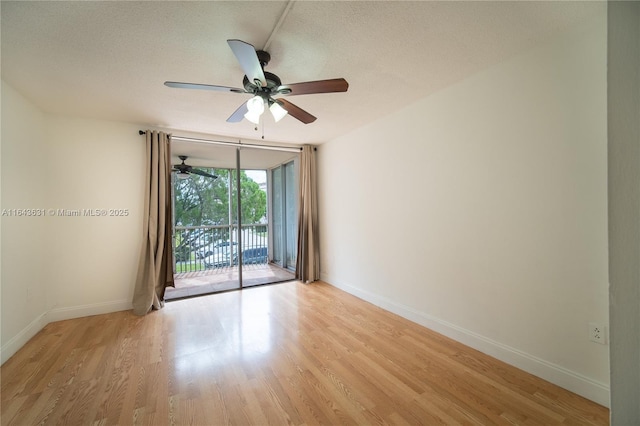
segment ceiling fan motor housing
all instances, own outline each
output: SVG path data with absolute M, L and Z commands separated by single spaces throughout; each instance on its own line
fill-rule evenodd
M 275 93 L 278 87 L 282 85 L 280 78 L 276 75 L 272 73 L 264 71 L 264 74 L 267 85 L 263 87 L 259 84 L 249 81 L 248 77 L 245 75 L 243 79 L 243 85 L 246 91 L 257 95 L 261 92 L 265 92 L 267 94 Z

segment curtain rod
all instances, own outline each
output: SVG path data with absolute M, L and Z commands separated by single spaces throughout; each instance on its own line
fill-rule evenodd
M 221 141 L 208 139 L 193 138 L 189 137 L 177 136 L 172 135 L 171 138 L 177 140 L 197 143 L 221 145 L 239 147 L 243 147 L 260 149 L 281 151 L 290 152 L 298 152 L 302 151 L 302 147 L 287 147 L 271 145 L 264 145 L 236 142 Z M 143 135 L 147 132 L 139 129 L 139 135 Z

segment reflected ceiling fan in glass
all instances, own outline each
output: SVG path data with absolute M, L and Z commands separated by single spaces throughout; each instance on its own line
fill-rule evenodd
M 218 177 L 202 170 L 194 168 L 191 166 L 184 163 L 188 157 L 184 155 L 180 155 L 179 157 L 182 163 L 177 165 L 174 165 L 172 171 L 177 172 L 176 175 L 178 179 L 188 179 L 192 173 L 194 174 L 215 179 L 219 178 Z

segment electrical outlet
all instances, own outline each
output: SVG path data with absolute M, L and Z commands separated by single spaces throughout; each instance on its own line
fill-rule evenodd
M 589 323 L 589 340 L 596 343 L 602 344 L 606 344 L 606 328 L 602 325 L 598 323 Z

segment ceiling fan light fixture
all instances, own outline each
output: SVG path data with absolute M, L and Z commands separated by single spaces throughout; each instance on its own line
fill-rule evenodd
M 262 97 L 258 96 L 253 97 L 247 101 L 247 108 L 249 112 L 257 113 L 258 114 L 262 114 L 264 111 L 264 101 Z
M 272 114 L 275 121 L 276 122 L 278 122 L 288 114 L 287 110 L 282 107 L 277 101 L 274 101 L 269 108 Z
M 261 115 L 264 111 L 264 101 L 262 97 L 258 96 L 255 96 L 247 101 L 247 108 L 248 112 L 244 115 L 246 119 L 255 124 L 258 124 Z
M 244 116 L 247 120 L 257 125 L 259 122 L 261 113 L 256 113 L 249 111 Z
M 187 179 L 189 178 L 190 174 L 186 172 L 178 172 L 177 174 L 177 178 L 182 180 Z

